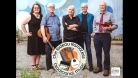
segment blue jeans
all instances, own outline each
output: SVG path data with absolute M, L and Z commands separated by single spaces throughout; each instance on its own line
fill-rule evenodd
M 91 48 L 91 36 L 88 34 L 81 34 L 80 42 L 80 46 L 84 49 L 84 42 L 85 44 L 88 57 L 88 62 L 89 66 L 93 66 L 92 61 L 92 55 L 91 51 L 92 53 Z

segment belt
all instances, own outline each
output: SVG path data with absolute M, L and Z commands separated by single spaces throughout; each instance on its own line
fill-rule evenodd
M 96 33 L 96 35 L 110 35 L 110 33 Z
M 80 32 L 83 34 L 89 34 L 86 32 Z

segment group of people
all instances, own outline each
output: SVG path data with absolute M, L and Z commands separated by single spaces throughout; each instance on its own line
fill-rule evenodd
M 44 15 L 42 15 L 41 10 L 41 6 L 38 4 L 34 4 L 32 7 L 32 9 L 29 16 L 24 20 L 21 26 L 24 33 L 28 36 L 27 51 L 28 55 L 30 55 L 31 63 L 33 69 L 36 70 L 39 68 L 40 55 L 46 55 L 46 62 L 47 70 L 50 72 L 54 72 L 54 70 L 52 66 L 52 61 L 51 57 L 52 49 L 49 44 L 48 41 L 52 44 L 52 46 L 56 48 L 57 46 L 63 42 L 69 42 L 74 42 L 78 44 L 84 49 L 84 43 L 85 43 L 87 55 L 88 57 L 89 70 L 90 72 L 93 71 L 93 73 L 98 73 L 102 71 L 102 48 L 104 52 L 104 71 L 103 76 L 107 76 L 109 75 L 110 67 L 110 58 L 111 34 L 110 34 L 113 30 L 117 29 L 118 26 L 112 13 L 106 11 L 106 2 L 102 1 L 99 6 L 100 11 L 101 12 L 96 15 L 94 15 L 88 12 L 88 7 L 87 3 L 82 3 L 81 6 L 82 13 L 76 15 L 75 11 L 75 7 L 72 5 L 67 8 L 67 14 L 63 16 L 62 20 L 62 24 L 64 28 L 63 35 L 63 41 L 62 40 L 62 33 L 60 20 L 58 16 L 54 13 L 55 7 L 56 6 L 52 3 L 49 3 L 47 6 L 48 13 Z M 91 48 L 91 38 L 93 37 L 95 51 L 96 51 L 97 64 L 97 68 L 93 69 L 92 53 Z M 49 33 L 51 37 L 49 41 L 47 38 L 45 32 L 45 26 L 48 27 Z M 102 26 L 103 22 L 110 22 L 112 23 L 112 27 L 111 25 L 108 27 L 104 27 Z M 38 37 L 37 32 L 40 28 L 43 38 Z M 29 31 L 26 30 L 25 25 L 28 24 Z

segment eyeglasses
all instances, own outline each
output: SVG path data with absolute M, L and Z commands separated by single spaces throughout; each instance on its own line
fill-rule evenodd
M 83 8 L 88 8 L 86 7 L 80 7 Z
M 32 9 L 41 9 L 39 7 L 35 7 Z
M 54 9 L 56 7 L 49 6 L 51 7 L 47 7 L 50 8 Z

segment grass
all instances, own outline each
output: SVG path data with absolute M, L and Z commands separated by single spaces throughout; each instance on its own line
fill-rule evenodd
M 39 78 L 40 71 L 38 70 L 34 71 L 31 69 L 28 71 L 24 69 L 21 71 L 21 78 Z
M 47 78 L 53 78 L 50 76 L 46 76 L 48 77 L 44 77 Z

